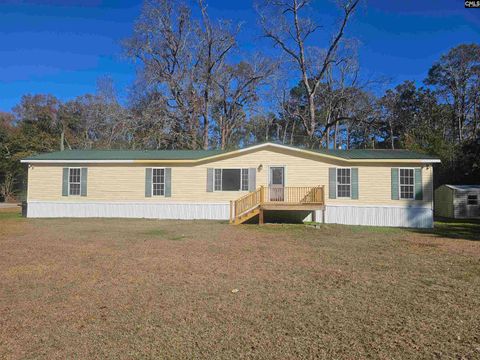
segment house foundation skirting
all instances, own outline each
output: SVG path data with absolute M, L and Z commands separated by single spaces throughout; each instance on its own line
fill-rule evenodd
M 324 219 L 325 223 L 331 223 L 351 225 L 384 226 L 397 227 L 426 228 L 433 228 L 433 208 L 423 207 L 378 206 L 362 206 L 340 205 L 326 205 L 324 215 L 321 210 L 317 211 L 316 216 L 317 221 L 321 222 L 321 219 Z
M 29 201 L 27 207 L 27 217 L 32 218 L 45 218 L 50 217 L 57 218 L 61 217 L 112 218 L 138 218 L 161 219 L 173 219 L 192 220 L 196 219 L 213 220 L 229 220 L 229 203 L 175 203 L 171 202 L 157 203 L 95 202 L 51 202 Z
M 64 217 L 141 218 L 158 219 L 207 220 L 229 220 L 229 203 L 175 203 L 171 202 L 159 203 L 97 202 L 62 202 L 28 201 L 27 217 L 31 218 Z M 433 209 L 426 207 L 374 206 L 330 205 L 326 205 L 324 210 L 315 210 L 315 221 L 320 222 L 353 225 L 383 226 L 400 227 L 429 228 L 433 227 Z M 311 214 L 304 220 L 312 220 Z

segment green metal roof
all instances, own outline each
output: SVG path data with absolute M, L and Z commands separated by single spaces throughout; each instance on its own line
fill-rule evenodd
M 350 150 L 316 150 L 316 152 L 322 153 L 333 156 L 346 159 L 410 159 L 414 160 L 425 159 L 438 159 L 438 157 L 433 156 L 417 152 L 405 150 L 372 149 L 352 149 Z
M 228 153 L 235 150 L 228 151 L 214 150 L 107 150 L 66 150 L 36 155 L 25 158 L 23 161 L 27 162 L 31 160 L 36 161 L 40 160 L 45 161 L 68 161 L 72 160 L 76 161 L 83 160 L 87 161 L 94 160 L 98 161 L 133 160 L 198 160 L 216 155 Z M 314 149 L 302 149 L 305 150 L 336 157 L 341 159 L 356 160 L 419 160 L 437 160 L 437 157 L 407 150 L 363 149 L 340 150 Z M 290 146 L 280 145 L 284 147 L 296 150 L 301 150 L 301 148 Z M 265 146 L 271 145 L 275 146 L 275 144 L 265 143 Z
M 63 151 L 60 151 L 36 155 L 23 159 L 26 160 L 195 160 L 219 154 L 223 152 L 219 150 L 147 150 L 143 151 L 139 150 L 67 150 Z

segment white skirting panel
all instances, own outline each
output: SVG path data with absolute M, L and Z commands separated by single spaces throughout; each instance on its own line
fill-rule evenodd
M 27 217 L 31 218 L 62 217 L 79 217 L 128 218 L 173 219 L 191 220 L 195 219 L 216 220 L 229 220 L 229 203 L 124 203 L 84 202 L 73 203 L 69 202 L 36 202 L 28 202 Z M 333 205 L 326 205 L 324 213 L 318 209 L 315 220 L 321 222 L 323 218 L 326 223 L 333 223 L 351 225 L 360 225 L 429 228 L 433 227 L 433 210 L 425 207 L 403 207 L 369 206 Z M 309 216 L 306 220 L 311 220 Z
M 352 225 L 384 226 L 399 227 L 424 228 L 433 228 L 433 209 L 425 207 L 409 207 L 375 206 L 327 205 L 325 209 L 325 223 L 332 223 Z M 321 219 L 321 211 L 317 215 L 317 219 Z
M 86 202 L 77 203 L 61 202 L 28 202 L 27 213 L 27 217 L 31 218 L 62 217 L 81 217 L 124 218 L 139 218 L 162 219 L 181 219 L 190 220 L 194 219 L 217 220 L 229 220 L 229 203 L 106 203 L 98 202 L 94 203 Z

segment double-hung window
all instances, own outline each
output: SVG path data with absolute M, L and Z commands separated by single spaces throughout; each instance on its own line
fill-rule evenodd
M 156 168 L 152 169 L 152 195 L 155 196 L 164 196 L 165 194 L 165 169 L 161 168 Z
M 399 168 L 399 194 L 400 199 L 404 199 L 413 200 L 415 197 L 415 178 L 414 169 L 404 168 Z
M 81 168 L 69 168 L 69 178 L 68 182 L 69 188 L 68 194 L 71 196 L 77 196 L 81 195 Z
M 350 198 L 351 196 L 351 169 L 349 168 L 337 168 L 337 197 L 342 198 Z
M 214 191 L 248 191 L 249 185 L 249 178 L 248 169 L 214 169 Z

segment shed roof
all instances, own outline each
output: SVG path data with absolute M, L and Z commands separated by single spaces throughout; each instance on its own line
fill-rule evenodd
M 389 150 L 381 149 L 377 150 L 363 149 L 340 150 L 324 149 L 315 150 L 283 145 L 272 143 L 265 143 L 240 149 L 227 151 L 217 150 L 69 150 L 46 153 L 30 156 L 21 161 L 28 163 L 32 162 L 87 161 L 91 161 L 100 162 L 104 161 L 121 162 L 145 161 L 152 160 L 159 161 L 163 160 L 168 161 L 197 161 L 207 159 L 221 155 L 239 153 L 246 151 L 258 149 L 269 146 L 320 155 L 349 161 L 362 160 L 366 161 L 371 160 L 421 160 L 429 162 L 439 162 L 438 158 L 433 156 L 416 152 L 404 150 Z
M 480 185 L 455 185 L 445 184 L 445 186 L 455 190 L 459 190 L 463 191 L 468 190 L 480 190 Z

